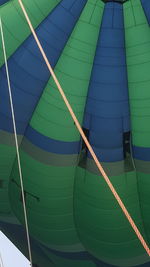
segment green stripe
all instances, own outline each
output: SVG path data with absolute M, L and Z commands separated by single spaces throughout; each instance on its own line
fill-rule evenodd
M 76 166 L 63 166 L 58 168 L 57 163 L 55 165 L 46 165 L 30 157 L 32 146 L 27 152 L 21 150 L 21 157 L 24 179 L 24 184 L 26 191 L 40 198 L 39 202 L 30 195 L 27 196 L 27 203 L 29 226 L 32 235 L 36 237 L 42 242 L 50 247 L 54 248 L 59 245 L 62 250 L 68 250 L 68 246 L 76 248 L 76 244 L 80 243 L 75 229 L 73 212 L 74 206 L 73 202 L 74 180 Z M 102 14 L 102 10 L 103 4 L 99 5 L 99 1 L 90 1 L 86 5 L 61 56 L 55 69 L 55 72 L 59 79 L 71 103 L 81 122 L 82 120 L 90 76 L 94 59 Z M 55 139 L 60 140 L 74 141 L 79 140 L 79 135 L 69 114 L 64 104 L 51 79 L 46 87 L 32 118 L 31 123 L 32 127 L 41 133 Z M 23 215 L 21 216 L 22 205 L 19 200 L 20 196 L 20 189 L 15 183 L 11 182 L 10 187 L 10 197 L 13 209 L 17 217 L 23 222 Z M 19 177 L 16 165 L 13 171 L 12 177 L 19 183 Z
M 103 8 L 103 4 L 97 1 L 88 1 L 71 35 L 55 68 L 55 72 L 75 113 L 80 123 L 82 123 L 88 88 L 94 59 L 100 26 Z M 65 141 L 78 141 L 80 137 L 79 133 L 75 126 L 73 121 L 61 97 L 52 78 L 51 78 L 47 85 L 31 120 L 31 126 L 44 135 L 48 136 L 55 139 Z
M 11 0 L 13 1 L 9 1 L 6 5 L 0 7 L 0 14 L 3 22 L 3 26 L 5 41 L 6 48 L 7 54 L 7 58 L 9 58 L 15 51 L 25 40 L 31 33 L 27 24 L 26 19 L 25 19 L 20 6 L 18 2 L 18 0 Z M 33 1 L 24 0 L 23 3 L 27 11 L 33 25 L 35 29 L 46 17 L 56 6 L 61 0 L 52 0 L 54 1 L 46 0 L 31 0 Z M 0 54 L 0 66 L 2 66 L 4 62 L 3 54 L 1 52 Z M 0 51 L 2 51 L 2 44 L 0 40 Z
M 85 248 L 98 258 L 110 264 L 116 264 L 120 266 L 130 266 L 133 261 L 137 264 L 143 263 L 143 257 L 145 254 L 143 249 L 139 241 L 128 222 L 103 178 L 97 175 L 95 175 L 82 168 L 78 168 L 75 185 L 75 219 L 80 238 Z M 120 175 L 109 177 L 116 190 L 120 196 L 128 210 L 144 237 L 145 237 L 141 215 L 137 190 L 137 186 L 136 173 L 132 171 L 133 172 L 124 173 Z M 137 262 L 141 259 L 141 262 Z

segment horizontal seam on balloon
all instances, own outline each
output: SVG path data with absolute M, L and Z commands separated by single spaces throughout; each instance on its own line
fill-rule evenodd
M 125 227 L 121 227 L 113 228 L 115 227 L 109 228 L 108 227 L 106 228 L 98 226 L 98 230 L 100 227 L 100 230 L 110 231 L 114 232 L 112 231 L 116 230 L 114 231 L 118 230 L 122 230 L 120 229 L 124 230 L 122 229 L 127 230 L 130 228 L 126 226 L 127 227 L 123 226 Z M 137 221 L 137 223 L 141 223 L 143 221 Z M 92 227 L 92 224 L 91 225 Z M 87 228 L 88 230 L 88 227 Z
M 99 27 L 99 26 L 89 22 L 87 22 L 87 20 L 82 19 L 84 18 L 80 18 L 79 21 L 84 23 L 85 24 L 91 25 L 93 27 L 98 29 Z
M 140 53 L 142 52 L 135 54 L 126 56 L 128 57 L 126 58 L 136 57 L 137 56 L 141 56 L 147 54 L 149 54 L 150 52 L 150 50 L 149 50 L 145 52 Z M 149 41 L 148 44 L 150 43 Z
M 40 62 L 43 63 L 43 62 L 42 58 L 41 58 L 34 53 L 33 50 L 29 49 L 30 45 L 31 41 L 32 43 L 32 39 L 30 39 L 30 43 L 29 42 L 27 47 L 24 42 L 20 47 L 21 48 L 18 48 L 14 54 L 14 56 L 12 56 L 14 61 L 15 61 L 16 64 L 20 66 L 20 64 L 16 61 L 15 56 L 16 53 L 18 49 L 22 48 L 23 47 L 26 52 L 27 50 L 29 54 L 30 54 Z M 53 44 L 46 43 L 53 48 L 55 50 L 60 52 L 61 50 L 56 48 L 56 45 L 55 47 L 53 46 L 51 45 Z M 31 37 L 29 35 L 29 37 L 27 39 Z
M 82 190 L 81 188 L 80 190 L 80 188 L 81 187 L 77 186 L 78 189 L 77 196 L 79 191 L 82 195 L 83 194 L 80 199 L 81 199 L 82 202 L 84 198 L 85 199 L 86 199 L 87 202 L 87 199 L 86 198 L 89 198 L 95 201 L 109 201 L 109 202 L 113 200 L 113 198 L 99 198 L 91 195 L 86 192 L 84 192 L 84 186 L 86 187 L 86 181 L 84 185 Z M 124 197 L 128 197 L 128 200 L 131 196 L 132 197 L 137 195 L 137 193 L 136 191 L 133 195 L 133 191 L 132 193 L 130 192 L 131 193 L 126 196 L 126 194 L 123 194 Z M 116 186 L 119 188 L 124 188 L 127 186 L 120 184 Z M 97 206 L 91 204 L 91 202 L 87 204 L 94 207 L 97 209 L 99 209 L 99 207 L 95 207 Z M 107 209 L 107 210 L 111 210 L 110 211 L 115 209 L 116 211 L 116 207 L 115 207 L 111 209 Z M 119 205 L 117 209 L 118 211 L 119 209 Z M 91 186 L 94 184 L 90 184 Z M 104 210 L 105 210 L 105 209 L 101 209 Z M 87 179 L 86 177 L 85 179 Z M 85 194 L 85 198 L 84 197 Z M 93 192 L 94 194 L 94 191 Z M 130 206 L 131 208 L 131 205 Z
M 68 115 L 67 110 L 65 110 L 51 103 L 46 102 L 42 97 L 42 101 L 47 103 L 49 107 L 53 107 L 58 110 L 63 111 L 65 112 L 63 113 L 67 113 Z M 41 106 L 39 106 L 41 105 L 37 106 L 37 108 L 35 112 L 40 116 L 43 118 L 45 118 L 45 120 L 47 121 L 51 121 L 52 120 L 48 120 L 47 117 L 44 117 L 44 116 L 43 112 L 41 113 L 40 109 L 41 111 Z M 83 113 L 83 110 L 79 111 L 76 111 L 76 114 L 81 115 L 79 114 Z M 75 124 L 73 123 L 72 123 L 73 125 Z M 66 123 L 65 126 L 67 126 Z M 70 125 L 70 122 L 69 123 Z
M 147 28 L 147 23 L 145 22 L 143 23 L 137 23 L 131 26 L 126 26 L 125 24 L 125 30 L 131 29 L 134 28 L 138 28 L 136 27 L 145 25 Z
M 91 80 L 93 84 L 97 84 L 100 85 L 98 84 L 103 85 L 112 85 L 112 83 L 112 82 L 108 82 L 108 79 L 106 83 L 106 81 L 99 81 L 101 82 L 96 81 L 92 78 Z M 113 83 L 115 85 L 119 85 L 119 86 L 124 84 L 124 81 L 120 82 L 117 82 Z M 128 84 L 127 82 L 126 84 Z
M 52 91 L 49 90 L 49 88 L 46 90 L 45 91 L 42 96 L 43 98 L 45 94 L 46 96 L 47 94 L 47 96 L 52 98 L 56 100 L 56 101 L 60 100 L 60 96 L 58 99 L 56 95 L 57 94 L 52 94 Z M 77 95 L 71 94 L 67 92 L 66 91 L 66 95 L 71 96 L 78 98 L 81 98 L 86 99 L 87 95 Z M 74 102 L 74 104 L 76 104 L 78 106 L 85 104 L 83 103 L 79 103 L 81 104 L 77 103 Z M 51 88 L 56 89 L 56 88 L 51 86 Z
M 149 118 L 150 117 L 150 113 L 149 115 L 137 115 L 132 112 L 131 114 L 132 118 L 136 117 L 137 118 Z M 135 122 L 131 123 L 134 124 L 134 123 Z
M 45 14 L 41 10 L 36 1 L 34 1 L 34 3 L 38 10 L 38 8 L 42 15 L 43 15 L 43 18 L 45 18 Z M 51 12 L 53 12 L 53 9 L 55 9 L 57 7 L 57 4 L 59 4 L 61 2 L 57 0 L 57 1 L 55 1 L 56 3 L 54 3 L 54 7 L 52 9 Z M 55 6 L 56 5 L 56 6 Z
M 75 50 L 76 51 L 82 52 L 83 53 L 87 55 L 89 54 L 87 50 L 87 52 L 84 50 L 80 49 L 76 47 L 73 47 L 71 42 L 71 46 L 70 44 L 70 40 L 71 38 L 73 42 L 74 40 L 73 36 L 72 38 L 71 36 L 67 44 L 67 48 L 68 47 Z M 90 46 L 89 46 L 90 48 L 92 47 Z M 81 40 L 80 42 L 82 42 Z M 94 53 L 93 54 L 94 56 Z
M 26 91 L 24 90 L 20 87 L 13 81 L 12 83 L 15 87 L 16 90 L 17 88 L 19 92 L 23 92 L 28 95 L 30 95 L 37 98 L 38 97 L 40 96 L 38 95 L 34 95 L 33 93 L 29 93 L 32 91 Z M 6 95 L 2 93 L 1 96 L 2 94 L 4 98 L 5 96 Z M 0 88 L 1 88 L 1 87 L 0 86 Z
M 21 40 L 16 38 L 17 37 L 11 34 L 13 33 L 9 30 L 8 26 L 7 28 L 5 24 L 4 24 L 9 33 L 12 35 L 15 40 L 19 41 L 19 44 Z M 15 6 L 15 8 L 17 11 L 17 12 L 22 19 L 24 18 L 22 17 L 21 17 L 19 12 L 18 12 L 17 8 Z M 40 24 L 35 28 L 37 29 L 40 25 Z M 29 35 L 26 37 L 28 38 L 31 36 Z M 23 43 L 23 41 L 21 45 L 25 45 Z M 58 29 L 57 25 L 53 24 L 57 27 Z M 34 56 L 36 55 L 32 53 Z M 63 30 L 61 29 L 60 29 L 61 31 Z M 18 49 L 17 47 L 16 51 Z M 29 49 L 30 53 L 31 53 L 31 52 Z M 49 33 L 48 30 L 47 32 Z M 64 33 L 66 34 L 65 31 Z M 24 20 L 23 19 L 23 21 L 24 21 Z M 41 21 L 41 23 L 42 23 L 42 22 Z M 52 22 L 51 21 L 51 23 L 52 23 Z
M 26 8 L 28 11 L 28 12 L 30 15 L 33 21 L 34 19 L 34 23 L 38 24 L 36 23 L 38 23 L 37 17 L 33 15 L 35 15 L 35 13 L 32 13 L 31 10 L 30 10 L 28 5 L 26 3 Z M 18 8 L 17 3 L 16 1 L 13 1 L 13 4 L 17 12 L 20 17 L 20 19 L 21 17 L 23 21 L 25 21 L 23 15 L 22 17 L 22 13 L 20 12 L 18 12 Z
M 128 64 L 127 63 L 128 67 L 137 66 L 139 67 L 144 64 L 149 63 L 150 63 L 150 59 L 149 61 L 141 62 L 133 64 Z
M 82 54 L 86 54 L 88 57 L 89 55 L 94 57 L 95 53 L 94 55 L 94 51 L 93 53 L 89 53 L 87 50 L 87 53 L 84 49 L 84 51 L 80 49 L 75 49 L 77 48 L 73 47 L 72 46 L 67 44 L 63 53 L 65 55 L 72 58 L 76 59 L 75 57 L 74 57 L 69 54 L 65 53 L 65 49 L 66 51 L 68 46 L 70 48 L 73 50 L 79 52 L 77 51 L 84 53 Z M 81 41 L 80 41 L 81 43 L 83 42 Z M 79 59 L 78 57 L 77 60 L 78 59 Z M 69 52 L 70 54 L 70 51 Z
M 48 95 L 50 98 L 50 100 L 48 101 L 47 99 L 46 101 L 46 95 L 45 97 L 46 92 L 42 97 L 41 99 L 44 100 L 42 101 L 50 105 L 60 108 L 62 110 L 66 111 L 66 109 L 61 108 L 62 102 L 58 103 L 57 102 L 57 106 L 53 105 L 53 102 L 50 102 L 49 101 L 51 101 L 51 99 L 53 99 L 57 101 L 57 97 L 56 99 L 53 95 Z M 71 105 L 76 105 L 79 109 L 81 105 L 82 109 L 84 109 L 84 103 L 79 103 L 81 104 L 71 101 L 69 101 L 73 104 Z M 65 94 L 69 96 L 71 95 L 67 94 Z M 84 97 L 85 99 L 86 101 L 86 97 Z M 74 109 L 76 110 L 75 107 Z M 80 98 L 79 96 L 78 98 Z
M 100 240 L 96 238 L 93 238 L 92 235 L 90 235 L 86 233 L 86 236 L 89 236 L 87 237 L 93 240 L 95 240 L 102 244 L 117 245 L 118 246 L 119 245 L 123 245 L 131 243 L 135 243 L 135 241 L 138 242 L 138 239 L 134 239 L 127 242 L 128 241 L 119 242 L 115 243 L 108 241 L 110 242 L 105 242 Z M 80 232 L 82 232 L 82 235 L 85 235 L 84 231 L 80 229 Z
M 73 122 L 72 125 L 68 125 L 60 124 L 59 122 L 59 124 L 51 120 L 49 120 L 40 114 L 36 111 L 37 118 L 38 117 L 43 119 L 41 120 L 45 120 L 46 123 L 47 121 L 50 125 L 51 123 L 57 126 L 65 127 L 64 126 L 67 128 L 76 129 L 74 128 L 75 126 Z M 32 121 L 30 122 L 31 128 L 33 123 L 33 118 L 32 116 Z M 35 123 L 35 118 L 34 120 L 34 125 Z M 37 121 L 36 123 L 36 127 L 37 127 Z M 48 136 L 48 137 L 52 138 L 49 136 Z M 34 128 L 35 130 L 35 127 L 33 127 Z M 41 133 L 40 130 L 39 132 Z M 34 115 L 35 117 L 35 114 Z
M 50 232 L 51 233 L 53 231 L 58 232 L 62 232 L 71 231 L 76 232 L 75 225 L 74 228 L 70 228 L 60 229 L 54 229 L 54 227 L 51 231 L 48 226 L 48 228 L 45 227 L 41 227 L 36 225 L 36 229 L 41 229 L 42 228 L 42 231 L 45 232 Z M 30 225 L 33 226 L 34 226 L 34 230 L 35 228 L 35 224 L 32 224 L 30 221 Z
M 35 98 L 39 98 L 39 94 L 37 95 L 33 95 L 35 94 L 29 93 L 32 91 L 26 91 L 19 86 L 13 81 L 12 83 L 15 88 L 16 91 L 18 91 L 18 95 L 22 92 L 27 96 L 31 96 Z M 2 90 L 1 96 L 3 96 L 3 99 L 7 99 L 7 97 L 4 93 L 3 95 L 3 91 Z M 1 85 L 0 87 L 1 89 Z
M 150 41 L 142 43 L 140 43 L 132 45 L 128 46 L 130 45 L 126 45 L 127 57 L 130 57 L 135 55 L 129 55 L 128 56 L 129 52 L 128 49 L 142 46 L 150 43 Z M 134 54 L 136 55 L 138 54 Z
M 142 80 L 138 81 L 133 81 L 129 80 L 128 82 L 129 86 L 130 87 L 130 83 L 132 85 L 133 84 L 137 84 L 150 82 L 150 80 L 144 80 L 140 81 Z M 130 89 L 130 88 L 129 88 L 129 89 Z
M 86 65 L 92 65 L 92 63 L 93 61 L 91 60 L 91 61 L 87 61 L 82 59 L 82 60 L 77 57 L 77 58 L 67 54 L 67 53 L 65 53 L 65 49 L 63 53 L 62 56 L 64 56 L 65 55 L 67 58 L 69 58 L 69 59 L 71 58 L 71 59 L 73 59 L 78 62 L 85 63 Z M 94 57 L 94 54 L 90 56 L 93 56 Z M 87 55 L 90 55 L 90 54 L 87 54 Z M 58 64 L 57 67 L 58 67 Z M 91 62 L 92 61 L 92 62 Z
M 5 117 L 9 120 L 11 120 L 11 117 L 8 116 L 1 111 L 0 110 L 0 114 L 3 114 L 1 115 Z M 25 121 L 17 120 L 17 123 L 27 123 L 26 119 Z M 2 128 L 0 125 L 0 130 Z M 19 135 L 20 135 L 20 134 L 19 133 Z
M 23 72 L 27 73 L 27 75 L 33 78 L 38 81 L 38 80 L 42 82 L 45 82 L 45 80 L 41 80 L 41 79 L 39 79 L 39 76 L 34 76 L 33 74 L 31 74 L 32 73 L 27 71 L 27 69 L 23 68 L 23 65 L 20 65 L 16 60 L 14 60 L 16 65 L 23 70 Z M 43 63 L 43 62 L 42 62 Z M 44 64 L 43 65 L 44 65 Z
M 58 181 L 58 183 L 60 179 L 63 179 L 65 182 L 69 180 L 71 175 L 73 174 L 71 174 L 69 175 L 67 179 L 66 180 L 66 175 L 65 177 L 58 175 L 60 176 L 55 176 L 53 174 L 52 179 L 50 177 L 49 178 L 47 173 L 45 174 L 44 172 L 40 172 L 40 169 L 38 169 L 37 173 L 36 171 L 35 165 L 34 167 L 30 165 L 29 166 L 32 171 L 32 172 L 40 174 L 40 175 L 44 175 L 42 174 L 46 175 L 47 178 L 45 178 L 50 180 L 51 179 L 52 182 L 55 178 L 56 177 L 56 178 Z M 50 168 L 53 167 L 51 168 L 55 167 L 56 169 L 56 167 L 52 165 L 52 166 L 49 165 Z M 37 163 L 37 165 L 42 165 L 39 163 Z M 28 155 L 29 154 L 25 153 L 25 151 L 23 151 L 24 153 Z M 74 166 L 74 170 L 76 167 L 77 166 Z M 26 163 L 24 160 L 23 163 Z M 48 166 L 43 166 L 46 167 Z
M 61 107 L 57 105 L 57 106 L 51 102 L 50 102 L 46 100 L 44 94 L 41 98 L 42 101 L 46 103 L 47 103 L 47 105 L 54 107 L 60 110 L 64 110 L 62 111 L 66 112 L 66 109 L 64 109 Z M 77 105 L 77 106 L 81 106 L 82 108 L 79 112 L 79 110 L 77 111 L 76 109 L 76 113 L 80 113 L 79 114 L 83 111 L 84 112 L 83 108 L 84 110 L 83 105 L 85 104 L 83 103 L 79 104 L 75 103 L 72 101 L 70 101 L 71 103 Z M 56 100 L 58 99 L 54 98 L 51 94 L 51 98 L 56 99 Z M 70 96 L 72 95 L 68 94 L 66 95 Z M 87 96 L 83 97 L 86 98 L 86 97 Z M 75 107 L 74 108 L 75 110 Z
M 126 68 L 127 65 L 125 64 L 121 65 L 123 64 L 115 64 L 117 65 L 113 64 L 109 65 L 108 64 L 100 63 L 94 63 L 94 66 L 106 67 L 105 68 L 107 67 L 110 68 L 114 67 L 117 68 L 121 67 Z
M 98 118 L 107 119 L 121 119 L 125 117 L 128 117 L 129 115 L 128 113 L 126 116 L 122 115 L 122 116 L 111 117 L 110 115 L 108 116 L 95 116 L 95 113 L 93 116 L 93 113 L 92 113 L 88 111 L 88 113 L 86 110 L 86 114 L 88 114 L 90 116 Z
M 74 76 L 69 75 L 68 73 L 64 72 L 60 69 L 59 70 L 58 65 L 56 65 L 55 70 L 55 72 L 58 72 L 65 75 L 66 76 L 70 77 L 74 79 L 79 79 L 77 80 L 89 82 L 90 81 L 90 77 L 89 79 L 84 79 L 80 77 Z M 49 85 L 52 79 L 51 77 L 49 83 Z M 57 89 L 56 88 L 56 87 L 53 86 L 53 88 Z M 90 65 L 92 65 L 91 63 Z M 92 69 L 92 66 L 91 67 Z
M 41 203 L 40 206 L 46 201 L 48 201 L 52 199 L 62 200 L 66 200 L 71 199 L 72 201 L 73 197 L 71 193 L 70 196 L 68 193 L 68 195 L 64 197 L 64 196 L 62 197 L 61 195 L 61 197 L 57 195 L 55 196 L 49 196 L 49 195 L 48 193 L 46 197 L 44 193 L 44 198 L 42 193 L 41 195 L 39 191 L 38 194 L 39 202 Z M 35 198 L 37 193 L 37 191 L 35 192 L 28 190 L 28 184 L 26 181 L 24 188 L 24 190 L 27 194 L 27 198 Z M 15 184 L 19 191 L 21 188 L 19 184 L 18 184 L 16 180 L 15 179 Z M 28 183 L 33 185 L 33 188 L 35 184 L 30 181 L 30 182 Z M 14 185 L 13 181 L 11 179 L 11 181 L 13 184 Z
M 102 103 L 100 102 L 105 103 L 124 103 L 122 102 L 127 103 L 128 103 L 128 99 L 120 100 L 108 100 L 100 99 L 89 96 L 88 95 L 88 100 L 86 101 L 89 101 L 91 99 L 95 101 L 96 102 Z

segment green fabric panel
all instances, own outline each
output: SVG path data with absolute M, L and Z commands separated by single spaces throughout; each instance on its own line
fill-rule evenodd
M 21 149 L 21 157 L 23 172 L 25 190 L 29 193 L 26 200 L 29 224 L 31 234 L 49 247 L 56 248 L 58 245 L 61 251 L 79 251 L 83 250 L 77 235 L 74 223 L 73 208 L 74 177 L 78 154 L 74 160 L 74 166 L 70 166 L 62 167 L 46 165 L 37 161 L 27 154 Z M 99 6 L 99 2 L 89 0 L 82 13 L 58 62 L 55 71 L 75 111 L 82 122 L 86 98 L 96 47 L 100 26 L 103 8 L 103 4 Z M 64 104 L 51 79 L 46 87 L 32 118 L 31 122 L 31 126 L 41 133 L 53 138 L 60 140 L 73 141 L 79 140 L 79 135 L 69 114 Z M 22 203 L 19 201 L 20 197 L 20 188 L 14 182 L 10 182 L 10 197 L 13 209 L 16 215 L 23 224 Z M 12 176 L 19 185 L 19 178 L 16 164 L 13 170 Z M 37 201 L 32 195 L 39 197 L 40 201 Z M 70 88 L 70 83 L 73 86 Z M 90 35 L 92 38 L 88 39 Z
M 23 14 L 17 0 L 12 0 L 4 5 L 0 6 L 0 14 L 2 18 L 3 24 L 3 28 L 5 37 L 5 41 L 7 53 L 7 57 L 8 59 L 30 34 L 30 31 Z M 0 213 L 7 213 L 11 212 L 10 205 L 8 197 L 8 188 L 9 178 L 13 165 L 14 160 L 16 155 L 14 145 L 14 136 L 9 136 L 8 134 L 0 132 L 0 143 L 6 143 L 6 146 L 1 145 L 0 161 L 1 177 L 4 180 L 5 188 L 1 189 L 0 200 Z M 51 1 L 47 0 L 34 0 L 30 1 L 28 0 L 24 0 L 23 2 L 26 8 L 35 29 L 38 26 L 60 1 L 61 0 L 55 0 Z M 2 66 L 4 62 L 2 49 L 1 38 L 0 39 L 0 66 Z M 7 142 L 9 146 L 11 147 L 7 146 Z
M 128 72 L 129 94 L 130 103 L 131 119 L 132 133 L 133 145 L 144 147 L 150 147 L 150 137 L 149 139 L 150 131 L 150 113 L 149 109 L 150 89 L 150 78 L 149 74 L 150 64 L 150 48 L 149 50 L 150 42 L 150 33 L 149 26 L 147 21 L 143 10 L 139 0 L 125 3 L 124 8 L 125 31 L 126 45 L 127 66 Z M 134 18 L 129 24 L 129 15 Z
M 7 133 L 3 131 L 0 131 L 0 180 L 2 180 L 2 188 L 0 188 L 1 193 L 0 194 L 0 217 L 4 217 L 5 215 L 10 216 L 11 216 L 11 210 L 9 198 L 8 193 L 8 191 L 9 177 L 13 167 L 13 163 L 16 156 L 16 152 L 14 135 L 12 134 Z M 18 136 L 18 137 L 19 144 L 22 138 L 21 136 Z
M 103 4 L 96 1 L 88 1 L 76 26 L 73 31 L 55 68 L 55 72 L 75 113 L 80 123 L 82 123 L 88 87 L 95 53 L 96 47 L 100 26 L 103 8 Z M 52 78 L 50 78 L 33 116 L 31 122 L 31 126 L 44 135 L 57 140 L 68 141 L 79 141 L 80 136 L 68 111 L 60 95 Z
M 71 167 L 56 167 L 40 163 L 30 157 L 21 150 L 21 156 L 22 168 L 24 180 L 24 189 L 28 192 L 26 201 L 30 231 L 33 236 L 37 238 L 42 242 L 50 247 L 54 247 L 54 245 L 58 245 L 63 246 L 79 243 L 74 226 L 73 217 L 73 192 L 74 178 L 75 166 Z M 21 201 L 17 201 L 20 199 L 20 186 L 17 186 L 14 182 L 10 182 L 10 197 L 12 206 L 17 217 L 20 218 L 21 222 L 24 223 L 24 218 L 22 210 L 22 205 Z M 20 185 L 18 172 L 17 163 L 11 176 L 14 178 L 18 185 Z M 34 197 L 39 197 L 39 202 L 38 200 Z
M 150 245 L 150 214 L 149 210 L 150 202 L 150 174 L 140 173 L 142 172 L 137 172 L 138 184 L 140 195 L 140 202 L 142 213 L 143 219 L 145 230 L 149 243 Z
M 91 173 L 82 168 L 79 167 L 76 174 L 75 187 L 75 215 L 76 223 L 79 235 L 85 248 L 98 258 L 112 264 L 116 264 L 120 266 L 130 266 L 133 258 L 137 265 L 139 262 L 139 256 L 144 256 L 144 251 L 140 243 L 127 220 L 107 185 L 102 177 Z M 122 199 L 129 212 L 143 235 L 145 236 L 141 215 L 137 190 L 137 183 L 135 171 L 109 177 L 116 190 Z
M 137 0 L 134 4 L 126 3 L 124 6 L 125 30 L 126 48 L 126 53 L 128 74 L 129 92 L 129 96 L 131 117 L 131 121 L 132 137 L 133 145 L 140 147 L 150 147 L 150 122 L 149 102 L 150 96 L 150 78 L 149 74 L 150 64 L 150 29 L 140 2 L 141 1 Z M 136 160 L 135 162 L 138 190 L 141 212 L 144 228 L 148 244 L 150 239 L 150 230 L 149 202 L 150 189 L 149 172 L 150 174 L 148 163 Z M 129 24 L 129 11 L 135 19 Z
M 0 144 L 0 180 L 2 180 L 2 188 L 0 188 L 0 216 L 7 214 L 11 212 L 10 201 L 9 203 L 8 192 L 9 174 L 11 173 L 12 167 L 12 160 L 14 157 L 16 153 L 16 152 L 15 148 L 5 145 Z
M 3 26 L 5 41 L 6 48 L 7 54 L 7 58 L 9 58 L 15 51 L 24 41 L 30 34 L 31 32 L 28 26 L 18 2 L 18 0 L 13 0 L 2 6 L 0 8 L 0 14 L 3 22 Z M 39 25 L 61 0 L 24 0 L 23 3 L 34 27 L 35 28 Z M 2 52 L 2 48 L 1 37 L 0 39 L 0 66 L 2 66 L 4 62 L 3 54 Z

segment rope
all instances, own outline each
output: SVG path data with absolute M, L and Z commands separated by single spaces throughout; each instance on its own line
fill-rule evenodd
M 67 99 L 63 90 L 51 66 L 46 55 L 38 38 L 35 32 L 31 22 L 26 11 L 22 2 L 22 0 L 18 0 L 19 3 L 26 19 L 30 29 L 38 46 L 47 66 L 51 74 L 64 101 L 76 126 L 85 143 L 93 158 L 99 170 L 114 196 L 123 212 L 130 224 L 141 243 L 148 255 L 149 257 L 150 255 L 150 250 L 147 244 L 139 230 L 136 225 L 125 206 L 108 177 L 98 159 L 95 153 L 87 139 L 80 125 L 74 112 L 73 111 L 71 106 Z
M 11 109 L 11 112 L 13 124 L 14 133 L 15 141 L 16 148 L 17 158 L 19 173 L 21 188 L 22 197 L 23 203 L 23 207 L 25 223 L 26 233 L 28 248 L 29 257 L 31 266 L 32 267 L 32 258 L 30 242 L 29 231 L 27 216 L 27 211 L 26 207 L 24 191 L 23 178 L 21 164 L 19 149 L 19 145 L 18 142 L 16 124 L 15 115 L 13 101 L 12 96 L 12 92 L 10 83 L 10 79 L 8 67 L 7 60 L 6 50 L 4 36 L 3 28 L 2 23 L 1 16 L 0 19 L 0 27 L 2 42 L 3 51 L 5 63 L 6 72 L 8 87 L 9 93 L 9 97 Z

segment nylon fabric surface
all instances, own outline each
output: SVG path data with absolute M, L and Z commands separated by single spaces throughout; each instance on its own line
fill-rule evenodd
M 34 264 L 39 267 L 122 267 L 148 267 L 150 263 L 149 258 L 140 243 L 98 170 L 89 152 L 85 146 L 46 66 L 26 22 L 17 0 L 0 1 L 0 14 L 2 18 L 15 114 L 24 184 L 24 190 Z M 23 0 L 24 4 L 41 43 L 60 83 L 87 137 L 103 167 L 146 241 L 150 246 L 150 184 L 149 180 L 150 174 L 150 94 L 149 90 L 150 80 L 149 76 L 150 62 L 150 0 L 111 1 L 93 0 Z M 0 228 L 27 257 L 27 249 L 25 237 L 23 208 L 13 129 L 2 47 L 0 40 L 0 201 Z

